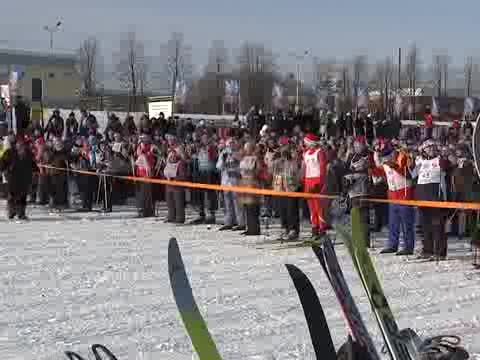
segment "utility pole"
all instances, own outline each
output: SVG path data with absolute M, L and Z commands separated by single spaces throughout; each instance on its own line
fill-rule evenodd
M 304 60 L 307 55 L 309 55 L 309 50 L 305 50 L 301 55 L 293 53 L 289 54 L 297 59 L 296 60 L 296 96 L 295 109 L 297 113 L 299 110 L 299 98 L 300 82 L 301 64 L 300 62 Z
M 53 26 L 44 26 L 43 29 L 48 32 L 49 32 L 50 38 L 50 50 L 53 50 L 53 34 L 60 30 L 60 25 L 61 27 L 62 23 L 63 22 L 59 21 Z
M 398 51 L 398 89 L 400 92 L 401 88 L 401 48 L 399 48 Z
M 222 89 L 221 82 L 221 62 L 219 57 L 218 56 L 216 61 L 217 63 L 217 89 L 218 95 L 217 93 L 218 99 L 218 105 L 217 111 L 218 115 L 221 115 L 223 112 L 223 105 L 221 89 Z

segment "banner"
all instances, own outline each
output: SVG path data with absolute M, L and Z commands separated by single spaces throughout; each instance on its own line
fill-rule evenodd
M 467 97 L 465 98 L 464 107 L 464 114 L 471 114 L 480 110 L 480 100 L 477 98 L 471 97 Z

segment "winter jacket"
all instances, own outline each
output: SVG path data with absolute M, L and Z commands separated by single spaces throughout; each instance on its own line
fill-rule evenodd
M 415 192 L 415 197 L 417 200 L 434 201 L 441 201 L 447 199 L 447 189 L 445 176 L 449 166 L 449 160 L 439 157 L 431 159 L 420 157 L 416 159 L 416 166 L 414 171 L 414 175 L 417 179 L 417 182 Z M 430 162 L 435 162 L 436 172 L 432 175 L 428 174 L 428 172 L 432 173 L 432 166 L 426 167 Z M 431 176 L 432 179 L 427 181 L 423 179 Z
M 195 157 L 196 161 L 196 169 L 195 169 L 197 173 L 210 173 L 215 171 L 217 159 L 216 160 L 217 154 L 215 146 L 208 146 L 200 148 Z
M 143 150 L 140 146 L 137 150 L 137 159 L 135 163 L 136 167 L 136 176 L 143 177 L 148 177 L 152 176 L 152 172 L 155 165 L 155 159 L 150 149 L 150 145 L 146 145 Z
M 26 150 L 25 154 L 21 157 L 14 148 L 9 148 L 4 154 L 0 160 L 0 171 L 4 171 L 7 182 L 8 191 L 15 193 L 27 193 L 30 189 L 31 183 L 32 185 L 33 172 L 36 167 L 33 157 L 30 151 Z
M 363 152 L 365 153 L 359 154 L 353 154 L 347 162 L 347 173 L 345 176 L 347 183 L 348 193 L 351 198 L 363 196 L 368 196 L 370 192 L 370 181 L 369 170 L 374 166 L 373 155 L 368 151 Z
M 221 185 L 233 186 L 237 185 L 240 177 L 240 163 L 231 152 L 229 148 L 223 150 L 218 159 L 216 166 L 217 170 L 221 173 Z
M 301 173 L 299 163 L 295 160 L 291 160 L 280 158 L 281 159 L 274 160 L 272 166 L 271 170 L 273 179 L 272 184 L 273 190 L 278 191 L 296 192 L 300 188 L 301 184 Z

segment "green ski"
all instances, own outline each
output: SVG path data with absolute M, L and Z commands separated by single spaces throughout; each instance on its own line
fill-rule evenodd
M 362 223 L 361 223 L 358 209 L 354 208 L 351 211 L 351 221 L 352 233 L 351 237 L 341 226 L 337 230 L 343 238 L 365 290 L 378 324 L 383 335 L 387 349 L 393 360 L 412 360 L 416 357 L 409 353 L 409 348 L 399 336 L 399 329 L 385 296 L 374 266 L 367 249 L 366 244 L 366 239 L 363 238 Z
M 176 304 L 181 316 L 182 320 L 190 338 L 193 346 L 200 360 L 222 360 L 218 351 L 215 343 L 210 334 L 206 324 L 199 310 L 194 298 L 193 294 L 177 242 L 176 238 L 171 238 L 169 242 L 168 253 L 168 262 L 170 282 Z

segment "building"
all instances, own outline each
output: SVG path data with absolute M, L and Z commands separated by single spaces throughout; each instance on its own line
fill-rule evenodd
M 77 57 L 73 54 L 46 53 L 16 50 L 10 50 L 0 49 L 0 83 L 3 95 L 10 101 L 18 95 L 22 96 L 26 102 L 41 101 L 47 107 L 72 107 L 78 104 L 78 96 L 81 85 L 81 79 L 77 69 Z

